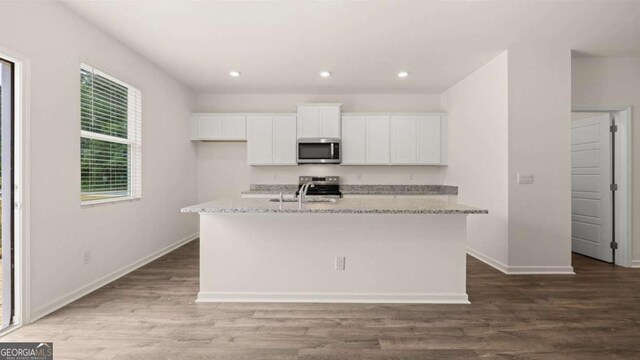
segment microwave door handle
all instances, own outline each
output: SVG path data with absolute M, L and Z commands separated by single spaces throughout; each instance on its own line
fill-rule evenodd
M 334 153 L 335 143 L 331 143 L 331 159 L 334 159 Z

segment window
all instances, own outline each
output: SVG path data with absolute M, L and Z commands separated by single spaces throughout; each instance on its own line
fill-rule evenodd
M 141 94 L 139 90 L 83 63 L 80 70 L 81 105 L 81 204 L 98 203 L 137 198 L 141 198 Z

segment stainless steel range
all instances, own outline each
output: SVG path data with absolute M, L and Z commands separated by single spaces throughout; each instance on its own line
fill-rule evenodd
M 340 190 L 340 176 L 326 176 L 322 177 L 312 176 L 300 176 L 298 190 L 295 195 L 298 196 L 300 190 L 304 184 L 311 183 L 315 186 L 311 187 L 307 187 L 306 196 L 310 197 L 342 198 L 342 194 Z

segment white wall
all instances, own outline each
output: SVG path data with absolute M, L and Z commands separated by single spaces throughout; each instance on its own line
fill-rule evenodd
M 299 175 L 311 174 L 326 175 L 340 175 L 344 184 L 442 184 L 443 168 L 436 166 L 350 166 L 324 165 L 284 166 L 247 166 L 246 143 L 226 143 L 198 142 L 198 201 L 205 201 L 216 197 L 233 196 L 248 189 L 251 183 L 296 183 Z M 197 98 L 196 112 L 283 112 L 296 113 L 296 104 L 304 102 L 337 102 L 343 104 L 343 112 L 441 112 L 440 94 L 199 94 Z
M 490 215 L 469 220 L 469 247 L 480 257 L 504 271 L 511 273 L 569 273 L 573 271 L 571 266 L 570 215 L 570 156 L 571 60 L 569 47 L 531 39 L 511 46 L 508 50 L 443 94 L 443 103 L 449 112 L 450 130 L 450 164 L 445 174 L 445 183 L 458 182 L 460 187 L 458 199 L 462 202 L 489 208 Z M 517 184 L 517 173 L 532 173 L 535 179 L 533 185 Z
M 469 216 L 467 223 L 467 240 L 469 249 L 488 260 L 496 262 L 505 269 L 508 262 L 508 100 L 508 54 L 504 52 L 445 92 L 442 97 L 443 106 L 449 115 L 449 166 L 445 169 L 444 183 L 459 185 L 458 201 L 490 210 L 489 215 Z
M 508 174 L 509 194 L 509 266 L 512 271 L 535 271 L 564 272 L 571 271 L 570 183 L 570 123 L 571 101 L 571 55 L 569 45 L 532 40 L 516 44 L 508 49 L 509 117 L 509 170 Z M 517 176 L 519 172 L 535 174 L 535 183 L 528 185 L 516 183 Z
M 179 213 L 180 208 L 196 201 L 196 169 L 195 148 L 190 143 L 188 117 L 196 99 L 190 91 L 149 62 L 84 21 L 57 2 L 0 2 L 0 54 L 4 49 L 23 56 L 27 66 L 29 146 L 30 160 L 30 187 L 25 189 L 31 201 L 25 205 L 30 214 L 31 269 L 31 312 L 37 315 L 64 301 L 68 295 L 87 287 L 97 280 L 197 232 L 197 218 Z M 142 200 L 87 208 L 80 207 L 80 139 L 79 68 L 81 62 L 85 62 L 139 88 L 143 97 L 143 159 Z M 82 265 L 82 254 L 86 249 L 92 252 L 92 263 Z
M 247 165 L 247 142 L 197 142 L 197 186 L 198 202 L 204 202 L 220 197 L 237 196 L 243 191 L 248 190 L 251 182 L 251 167 Z
M 632 105 L 632 153 L 637 154 L 636 146 L 640 141 L 640 127 L 637 122 L 638 110 L 640 106 L 640 58 L 579 57 L 572 57 L 572 106 L 595 106 Z M 633 156 L 632 171 L 632 230 L 634 235 L 633 244 L 633 259 L 640 262 L 640 239 L 638 235 L 640 220 L 640 176 L 640 156 Z

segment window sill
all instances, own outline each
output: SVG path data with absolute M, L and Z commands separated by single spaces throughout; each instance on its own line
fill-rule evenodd
M 130 202 L 137 201 L 141 200 L 141 197 L 122 197 L 124 198 L 106 199 L 102 200 L 98 200 L 82 201 L 81 204 L 81 208 L 89 208 L 98 206 L 109 205 L 113 205 L 117 203 Z

